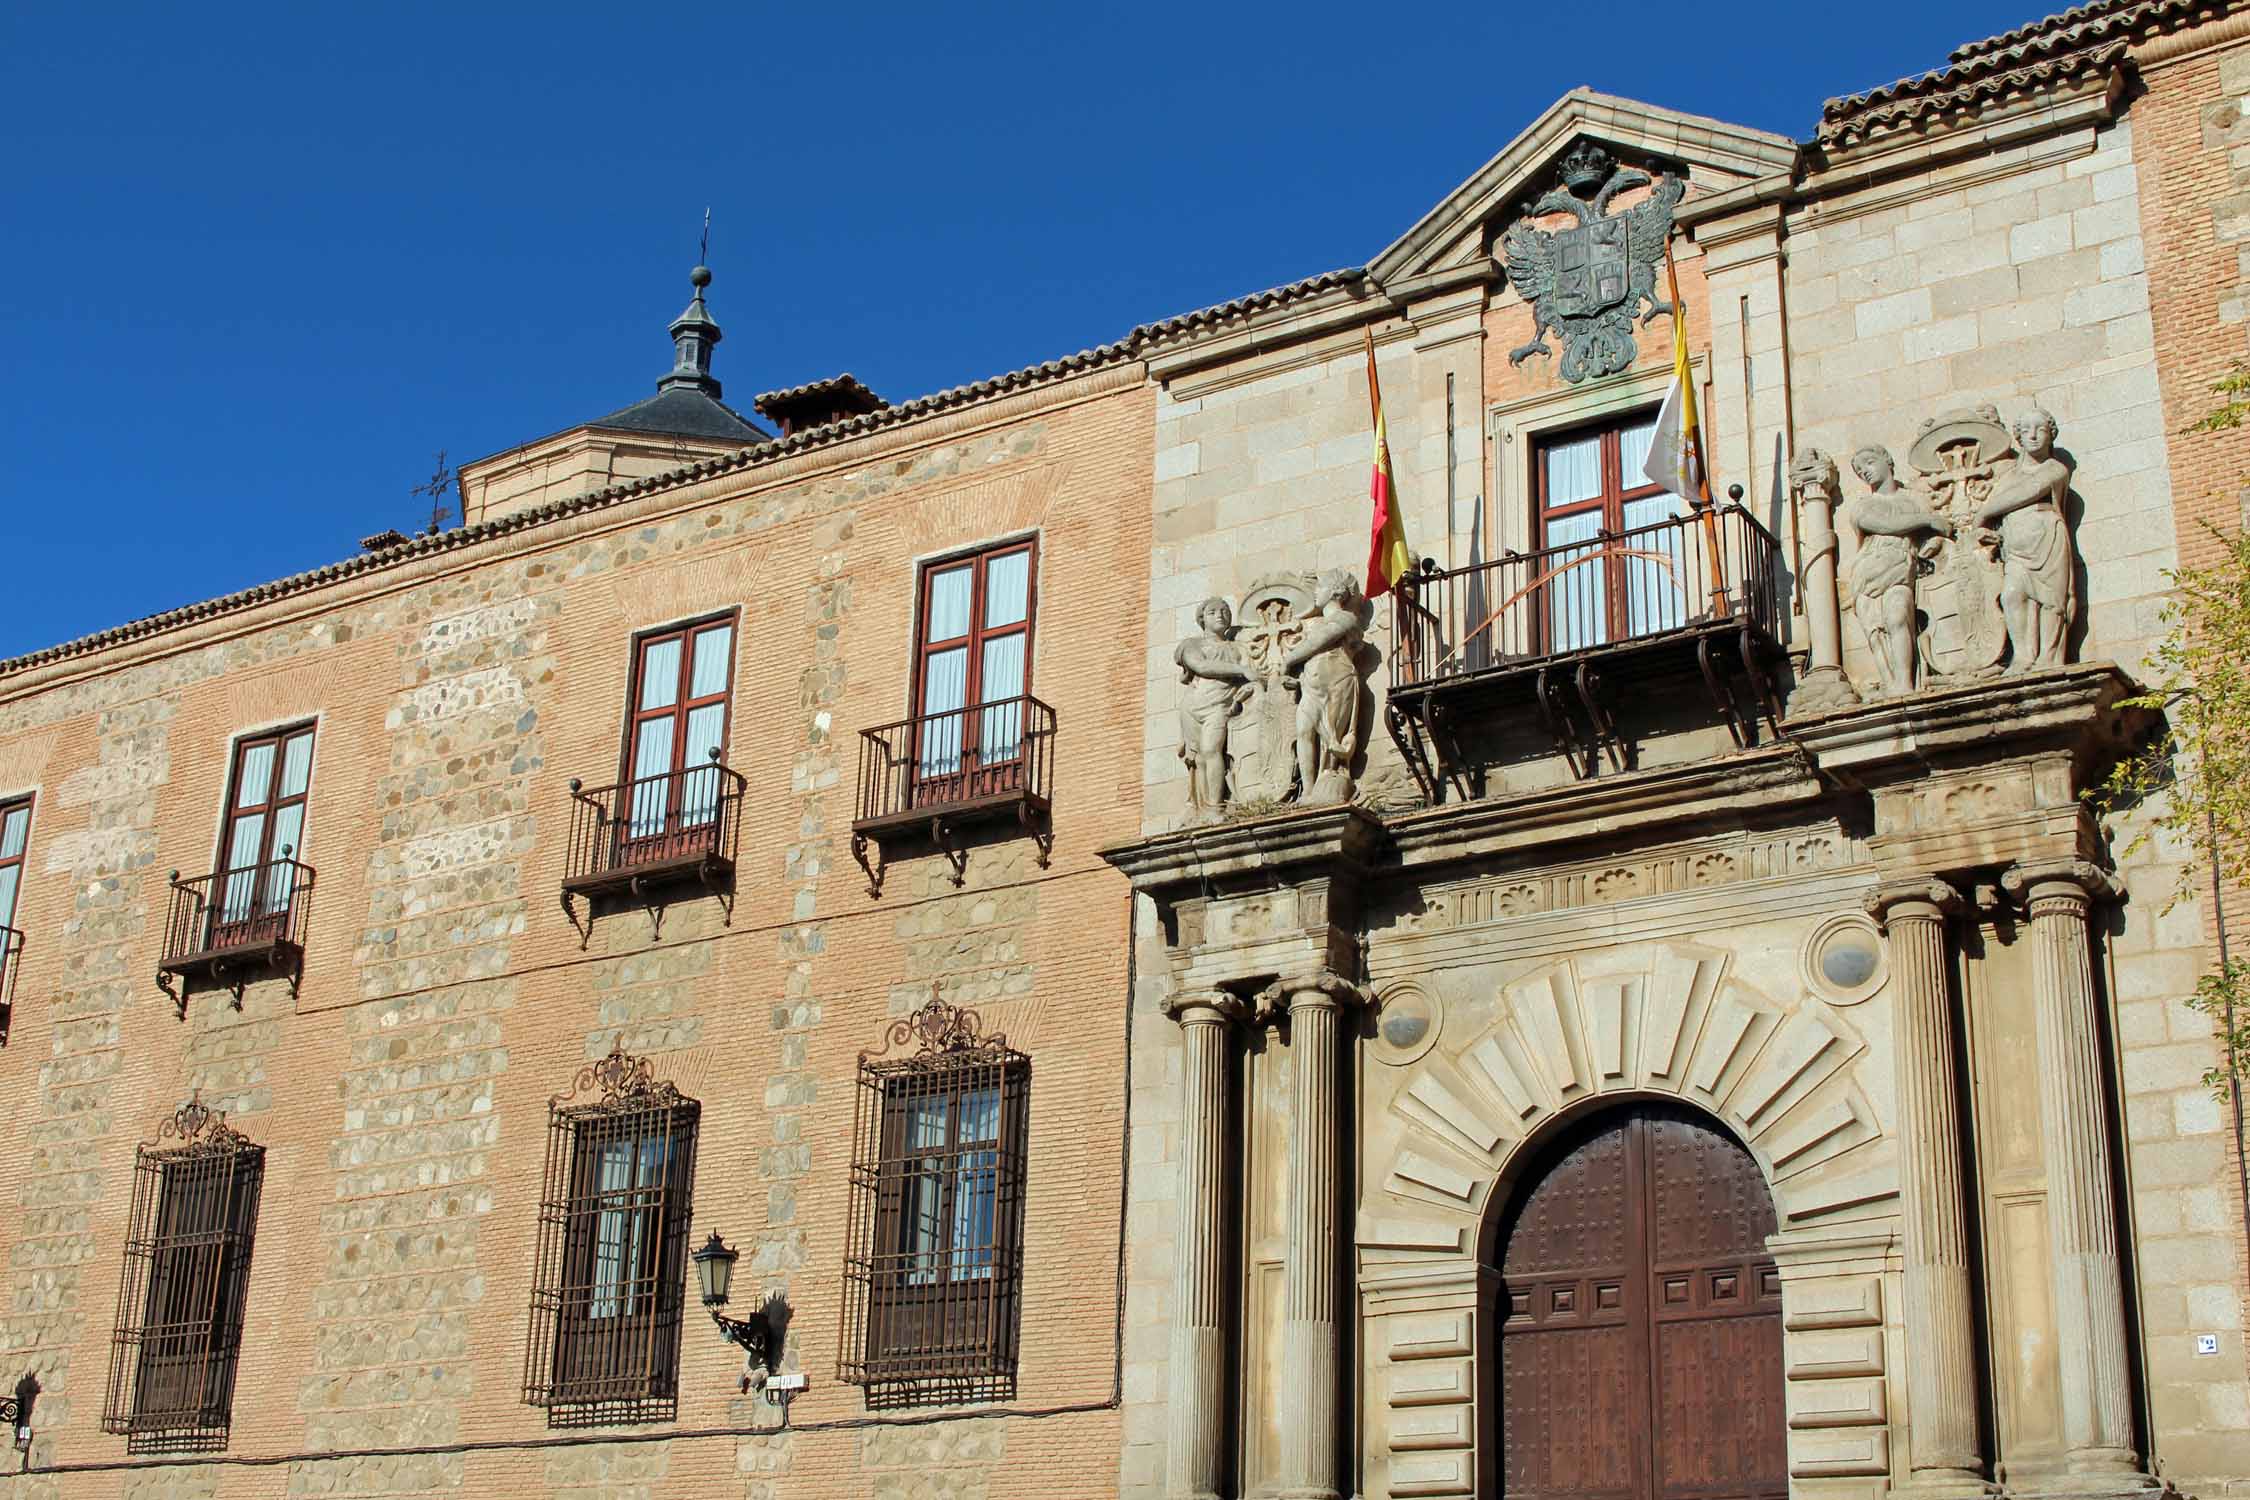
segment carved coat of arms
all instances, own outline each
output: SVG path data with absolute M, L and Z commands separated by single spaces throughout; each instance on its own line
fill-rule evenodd
M 1926 422 L 1907 455 L 1935 512 L 1952 522 L 1954 535 L 1936 540 L 1924 551 L 1915 599 L 1925 618 L 1918 646 L 1924 669 L 1938 677 L 1973 677 L 1995 670 L 2009 647 L 2006 623 L 2000 601 L 2003 579 L 1997 534 L 1978 523 L 1976 513 L 1991 493 L 2000 464 L 2014 451 L 2010 434 L 1992 407 L 1952 412 Z
M 1562 339 L 1561 379 L 1573 383 L 1627 369 L 1635 356 L 1634 324 L 1674 310 L 1655 296 L 1655 279 L 1671 229 L 1673 210 L 1684 194 L 1684 181 L 1669 171 L 1654 179 L 1640 170 L 1616 168 L 1607 151 L 1583 138 L 1560 161 L 1560 175 L 1566 189 L 1546 191 L 1502 238 L 1501 253 L 1510 280 L 1535 314 L 1535 337 L 1508 355 L 1514 365 L 1535 354 L 1549 355 L 1548 332 Z M 1609 203 L 1625 191 L 1653 183 L 1653 193 L 1621 214 L 1608 214 Z M 1532 220 L 1555 213 L 1569 213 L 1579 222 L 1555 232 L 1539 228 Z

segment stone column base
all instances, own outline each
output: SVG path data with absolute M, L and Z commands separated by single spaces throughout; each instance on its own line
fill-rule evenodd
M 1841 669 L 1834 667 L 1812 667 L 1800 678 L 1788 698 L 1787 711 L 1789 718 L 1857 706 L 1862 700 Z

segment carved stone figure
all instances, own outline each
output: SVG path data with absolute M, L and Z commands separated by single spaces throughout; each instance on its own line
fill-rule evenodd
M 1314 602 L 1317 614 L 1304 622 L 1300 635 L 1285 653 L 1282 664 L 1299 693 L 1295 740 L 1300 802 L 1315 804 L 1347 802 L 1354 791 L 1350 765 L 1357 751 L 1361 686 L 1360 657 L 1365 632 L 1358 586 L 1350 572 L 1335 569 L 1320 576 Z
M 1357 790 L 1351 769 L 1361 750 L 1365 725 L 1361 702 L 1367 666 L 1366 605 L 1351 574 L 1338 570 L 1321 576 L 1281 575 L 1260 580 L 1244 595 L 1239 626 L 1224 599 L 1207 599 L 1198 611 L 1199 633 L 1182 642 L 1174 654 L 1182 682 L 1180 755 L 1189 769 L 1192 818 L 1203 823 L 1244 807 L 1349 801 Z
M 1231 607 L 1224 598 L 1211 597 L 1197 607 L 1198 634 L 1181 642 L 1174 657 L 1187 691 L 1181 696 L 1181 757 L 1189 770 L 1191 806 L 1198 821 L 1210 821 L 1222 815 L 1226 798 L 1230 726 L 1243 704 L 1254 692 L 1254 678 L 1233 641 L 1234 627 Z
M 1634 169 L 1616 169 L 1608 151 L 1583 138 L 1559 161 L 1559 174 L 1566 190 L 1545 192 L 1503 237 L 1500 254 L 1511 282 L 1535 314 L 1535 337 L 1508 355 L 1512 364 L 1551 353 L 1546 336 L 1551 329 L 1563 339 L 1560 377 L 1570 384 L 1629 368 L 1635 356 L 1634 319 L 1643 302 L 1648 304 L 1642 323 L 1674 309 L 1655 297 L 1655 280 L 1671 230 L 1673 209 L 1684 196 L 1684 182 L 1672 172 L 1661 173 L 1649 198 L 1618 215 L 1607 214 L 1608 204 L 1622 192 L 1652 184 L 1650 174 Z M 1573 215 L 1577 225 L 1552 233 L 1531 221 L 1555 212 Z
M 1854 612 L 1874 654 L 1884 691 L 1896 694 L 1912 691 L 1915 679 L 1916 641 L 1915 577 L 1917 561 L 1931 542 L 1952 532 L 1951 522 L 1933 512 L 1898 480 L 1894 458 L 1883 446 L 1867 446 L 1853 455 L 1852 469 L 1869 491 L 1849 504 L 1845 514 L 1862 539 L 1845 577 Z
M 2075 611 L 2075 554 L 2063 504 L 2071 479 L 2071 467 L 2055 455 L 2056 420 L 2044 410 L 2035 407 L 2018 418 L 2013 431 L 2018 461 L 1994 479 L 1988 496 L 1974 517 L 1984 527 L 1998 522 L 2003 579 L 2000 597 L 2010 646 L 2010 673 L 2061 664 Z
M 1998 539 L 1978 518 L 1979 507 L 1989 494 L 1998 465 L 2009 451 L 2008 432 L 1990 405 L 1950 412 L 1925 422 L 1908 455 L 1935 511 L 1951 523 L 1952 536 L 1926 551 L 1925 577 L 1917 587 L 1918 601 L 1923 613 L 1919 660 L 1931 675 L 1973 679 L 1996 670 L 2007 648 L 2007 630 L 1999 602 L 2001 572 L 1996 555 Z

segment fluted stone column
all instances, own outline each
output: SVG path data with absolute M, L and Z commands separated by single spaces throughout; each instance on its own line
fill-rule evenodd
M 1225 1195 L 1228 1150 L 1239 1134 L 1233 1123 L 1230 1030 L 1248 1011 L 1243 1001 L 1224 992 L 1177 996 L 1165 1009 L 1181 1026 L 1183 1040 L 1181 1166 L 1169 1406 L 1167 1495 L 1173 1500 L 1219 1500 L 1226 1450 L 1227 1237 L 1229 1218 Z
M 1984 1488 L 1978 1437 L 1978 1377 L 1951 999 L 1945 918 L 1961 903 L 1957 892 L 1942 880 L 1931 878 L 1886 884 L 1867 895 L 1866 907 L 1884 926 L 1890 951 L 1895 1068 L 1899 1107 L 1906 1341 L 1905 1366 L 1911 1415 L 1908 1463 L 1916 1486 L 1975 1490 Z
M 2003 877 L 2004 888 L 2028 905 L 2035 986 L 2041 1124 L 2046 1154 L 2049 1251 L 2068 1465 L 2077 1474 L 2137 1474 L 2139 1462 L 2133 1443 L 2128 1349 L 2109 1144 L 2108 1093 L 2102 1076 L 2099 1014 L 2091 965 L 2089 916 L 2094 901 L 2115 893 L 2110 877 L 2089 862 L 2071 860 L 2015 867 Z
M 1284 979 L 1275 989 L 1289 1019 L 1295 1116 L 1292 1123 L 1289 1212 L 1284 1264 L 1284 1310 L 1280 1410 L 1287 1414 L 1282 1431 L 1281 1494 L 1289 1500 L 1335 1500 L 1341 1493 L 1338 1393 L 1342 1330 L 1338 1303 L 1342 1110 L 1340 1097 L 1339 1026 L 1360 995 L 1358 988 L 1328 970 Z

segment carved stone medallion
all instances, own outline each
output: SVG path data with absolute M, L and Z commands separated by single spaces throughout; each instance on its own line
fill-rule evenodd
M 1245 595 L 1237 639 L 1258 680 L 1259 689 L 1244 713 L 1246 733 L 1234 761 L 1234 800 L 1245 802 L 1280 802 L 1290 797 L 1296 773 L 1296 699 L 1284 684 L 1284 665 L 1288 652 L 1304 638 L 1306 616 L 1312 612 L 1312 593 L 1303 580 L 1293 576 L 1262 579 Z
M 1997 553 L 1997 535 L 1976 523 L 1976 511 L 1990 495 L 1999 464 L 2013 451 L 2008 431 L 1991 408 L 1950 412 L 1927 423 L 1907 454 L 1935 512 L 1953 523 L 1954 535 L 1934 541 L 1925 554 L 1916 597 L 1926 619 L 1919 643 L 1923 667 L 1939 677 L 1972 678 L 1997 669 L 2009 643 L 2000 600 L 2002 569 Z

